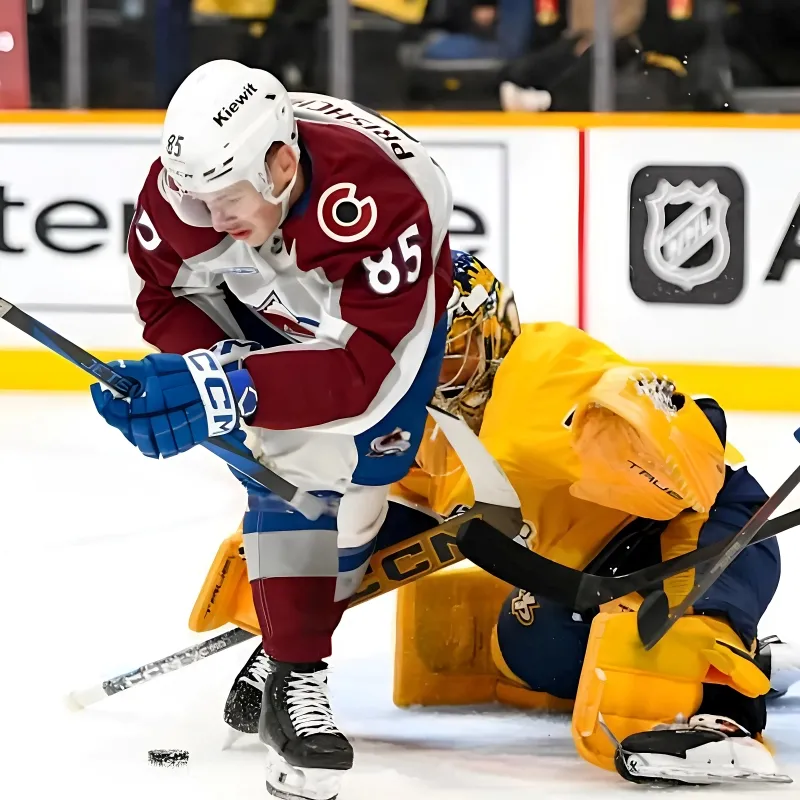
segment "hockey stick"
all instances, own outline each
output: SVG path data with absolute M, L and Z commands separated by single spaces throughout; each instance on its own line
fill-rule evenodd
M 465 423 L 456 417 L 429 406 L 428 411 L 440 427 L 472 478 L 476 501 L 472 508 L 412 537 L 401 540 L 375 553 L 370 561 L 370 568 L 349 604 L 351 608 L 463 560 L 455 546 L 456 532 L 467 520 L 490 520 L 513 537 L 524 529 L 518 498 L 506 475 Z M 170 655 L 82 690 L 72 691 L 67 698 L 67 705 L 76 712 L 107 697 L 181 668 L 254 637 L 252 633 L 241 628 L 235 628 L 193 647 Z M 419 562 L 404 570 L 399 566 L 411 558 L 418 553 Z
M 646 650 L 653 648 L 687 610 L 702 597 L 741 551 L 749 545 L 767 524 L 770 516 L 800 483 L 800 468 L 799 466 L 753 515 L 743 528 L 728 540 L 719 556 L 706 569 L 696 572 L 693 587 L 680 604 L 674 608 L 670 608 L 668 598 L 663 588 L 651 593 L 644 600 L 637 613 L 637 624 L 639 636 Z
M 452 553 L 450 558 L 435 559 L 436 553 L 446 549 L 432 545 L 432 540 L 454 527 L 463 524 L 463 518 L 459 515 L 434 528 L 419 535 L 417 539 L 403 540 L 387 550 L 378 552 L 371 563 L 372 570 L 368 573 L 350 605 L 351 608 L 458 562 L 464 558 L 463 554 Z M 141 666 L 84 689 L 71 692 L 65 701 L 72 711 L 79 711 L 104 699 L 182 668 L 255 637 L 253 633 L 237 627 L 202 642 L 194 646 Z M 555 599 L 571 607 L 577 594 L 576 586 L 589 586 L 592 581 L 620 580 L 617 578 L 602 578 L 563 567 L 567 576 L 556 577 L 557 592 L 563 594 Z M 387 574 L 397 572 L 395 556 L 408 559 L 408 546 L 417 544 L 422 552 L 430 553 L 429 567 L 422 572 L 415 566 L 412 576 L 402 576 L 400 581 Z M 800 509 L 770 521 L 759 533 L 751 543 L 769 538 L 800 523 Z M 594 600 L 594 606 L 636 590 L 625 585 L 624 579 L 619 588 L 599 589 L 606 592 L 603 600 Z M 396 567 L 392 571 L 385 568 L 387 561 Z M 519 555 L 519 545 L 514 545 L 514 556 Z M 549 574 L 552 562 L 548 562 L 547 569 Z M 516 587 L 521 584 L 511 581 Z
M 8 301 L 0 298 L 0 318 L 4 319 L 19 330 L 27 334 L 46 347 L 91 375 L 122 396 L 129 397 L 136 393 L 140 387 L 137 381 L 117 373 L 109 366 L 61 335 L 41 323 Z M 281 498 L 301 512 L 309 520 L 317 519 L 326 509 L 326 503 L 315 496 L 301 491 L 291 483 L 267 468 L 257 461 L 243 443 L 229 433 L 203 442 L 204 447 L 221 458 L 234 468 Z
M 234 628 L 203 642 L 104 681 L 86 689 L 71 692 L 67 697 L 67 706 L 75 712 L 108 697 L 199 661 L 249 639 L 254 638 L 253 634 L 241 628 Z
M 633 592 L 638 592 L 660 583 L 667 578 L 690 569 L 697 569 L 720 557 L 741 532 L 728 539 L 698 549 L 657 564 L 623 575 L 601 576 L 564 566 L 526 548 L 522 548 L 478 519 L 470 522 L 459 531 L 457 541 L 462 554 L 482 569 L 514 586 L 549 598 L 575 611 L 585 611 Z M 751 544 L 765 540 L 800 524 L 800 508 L 768 522 L 747 542 Z

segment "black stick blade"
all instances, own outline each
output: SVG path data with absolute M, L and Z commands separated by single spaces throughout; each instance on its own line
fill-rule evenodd
M 462 526 L 457 535 L 457 544 L 462 554 L 479 567 L 515 587 L 547 597 L 573 609 L 584 573 L 543 558 L 508 537 L 481 518 L 473 518 Z
M 646 650 L 650 650 L 661 638 L 664 625 L 668 622 L 670 611 L 669 601 L 666 593 L 662 589 L 652 592 L 645 597 L 637 613 L 637 627 L 639 636 Z

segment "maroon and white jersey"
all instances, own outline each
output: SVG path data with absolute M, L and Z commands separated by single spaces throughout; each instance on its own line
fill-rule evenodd
M 142 190 L 129 237 L 129 254 L 137 279 L 135 304 L 148 342 L 163 352 L 184 353 L 229 338 L 259 338 L 257 330 L 280 331 L 287 344 L 249 355 L 245 363 L 259 394 L 259 406 L 251 425 L 276 430 L 311 428 L 355 435 L 375 424 L 402 398 L 412 384 L 452 290 L 452 269 L 447 231 L 453 205 L 447 178 L 419 143 L 391 123 L 348 102 L 321 95 L 291 94 L 307 171 L 305 192 L 275 235 L 258 250 L 210 228 L 191 227 L 180 220 L 159 190 L 160 161 L 154 161 Z

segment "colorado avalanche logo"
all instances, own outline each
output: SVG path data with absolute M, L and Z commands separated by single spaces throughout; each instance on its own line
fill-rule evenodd
M 317 216 L 320 227 L 326 235 L 335 241 L 345 243 L 356 242 L 366 237 L 373 229 L 377 221 L 377 210 L 375 202 L 370 195 L 361 200 L 356 196 L 357 189 L 355 184 L 346 182 L 337 184 L 329 188 L 322 194 L 317 207 Z
M 264 303 L 258 309 L 276 328 L 294 338 L 306 339 L 315 337 L 315 330 L 319 325 L 318 321 L 305 317 L 298 317 L 286 306 L 275 292 L 271 291 Z
M 388 434 L 374 438 L 370 445 L 370 452 L 366 454 L 369 457 L 381 457 L 389 455 L 399 455 L 410 449 L 410 433 L 398 427 Z

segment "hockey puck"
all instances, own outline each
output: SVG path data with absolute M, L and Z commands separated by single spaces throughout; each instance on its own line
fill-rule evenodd
M 189 756 L 189 752 L 185 750 L 173 749 L 157 749 L 148 751 L 148 760 L 151 765 L 166 767 L 176 767 L 185 766 L 188 762 Z

